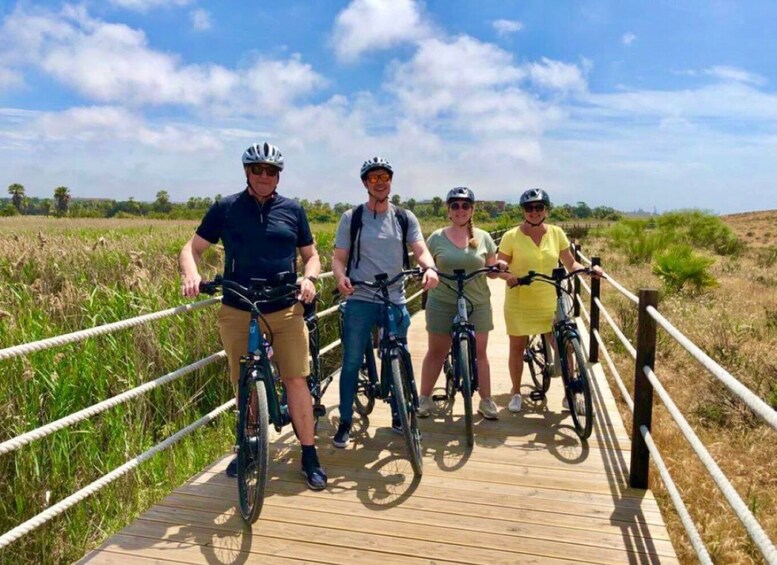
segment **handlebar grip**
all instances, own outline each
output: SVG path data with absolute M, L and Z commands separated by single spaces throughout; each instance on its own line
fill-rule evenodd
M 216 293 L 218 289 L 218 282 L 214 281 L 205 281 L 199 283 L 199 291 L 205 294 L 212 295 Z

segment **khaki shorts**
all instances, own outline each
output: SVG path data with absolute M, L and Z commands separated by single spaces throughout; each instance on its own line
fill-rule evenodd
M 441 334 L 450 334 L 452 329 L 452 322 L 457 313 L 457 305 L 428 300 L 426 306 L 425 312 L 426 316 L 426 328 L 428 333 Z M 473 324 L 476 333 L 487 333 L 494 329 L 491 304 L 489 302 L 484 304 L 476 305 L 468 317 L 469 323 Z
M 272 330 L 273 340 L 272 345 L 274 354 L 272 359 L 277 365 L 282 379 L 306 377 L 310 374 L 308 331 L 303 318 L 303 305 L 297 302 L 295 305 L 286 309 L 264 315 L 260 321 L 261 331 L 270 337 L 265 320 Z M 240 357 L 246 354 L 249 332 L 250 313 L 227 305 L 222 305 L 217 315 L 218 326 L 223 346 L 228 358 L 231 379 L 234 385 L 238 382 L 240 371 Z

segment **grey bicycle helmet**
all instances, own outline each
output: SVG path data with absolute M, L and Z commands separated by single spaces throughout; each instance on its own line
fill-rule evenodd
M 247 148 L 242 155 L 242 161 L 243 165 L 258 164 L 268 164 L 276 167 L 282 171 L 284 167 L 284 158 L 281 152 L 277 147 L 266 142 L 262 143 L 256 143 Z
M 466 200 L 472 203 L 475 203 L 475 196 L 472 190 L 467 187 L 462 186 L 453 188 L 449 191 L 446 197 L 446 203 L 450 204 L 449 203 L 454 200 Z
M 377 169 L 384 169 L 389 172 L 390 177 L 393 177 L 393 168 L 389 161 L 381 157 L 376 156 L 364 162 L 360 171 L 360 176 L 363 180 L 370 171 Z
M 548 194 L 543 190 L 538 188 L 534 188 L 525 191 L 521 196 L 519 203 L 521 207 L 525 206 L 526 204 L 539 202 L 544 203 L 546 207 L 550 207 L 551 203 Z

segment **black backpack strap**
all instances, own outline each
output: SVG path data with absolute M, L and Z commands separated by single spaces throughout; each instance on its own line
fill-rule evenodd
M 406 210 L 398 206 L 394 206 L 395 216 L 401 228 L 402 232 L 403 267 L 404 270 L 408 270 L 410 267 L 409 254 L 407 248 L 407 237 L 409 226 L 409 221 Z
M 362 219 L 364 206 L 363 204 L 353 208 L 350 227 L 350 242 L 349 255 L 346 270 L 346 277 L 350 277 L 350 273 L 352 269 L 352 265 L 356 268 L 358 268 L 360 257 L 360 237 L 362 225 Z M 355 260 L 355 266 L 353 264 Z

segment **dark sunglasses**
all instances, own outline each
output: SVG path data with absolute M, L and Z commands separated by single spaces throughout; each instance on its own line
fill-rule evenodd
M 450 210 L 456 211 L 460 209 L 467 211 L 471 209 L 472 205 L 468 202 L 454 202 L 449 205 Z
M 387 173 L 382 174 L 369 175 L 366 180 L 371 184 L 377 184 L 379 181 L 384 183 L 389 181 L 392 177 Z
M 525 212 L 541 212 L 545 210 L 546 206 L 543 204 L 528 204 L 523 207 Z
M 247 167 L 251 173 L 259 177 L 263 171 L 268 177 L 273 177 L 277 176 L 279 172 L 278 168 L 273 166 L 267 165 L 252 164 Z

